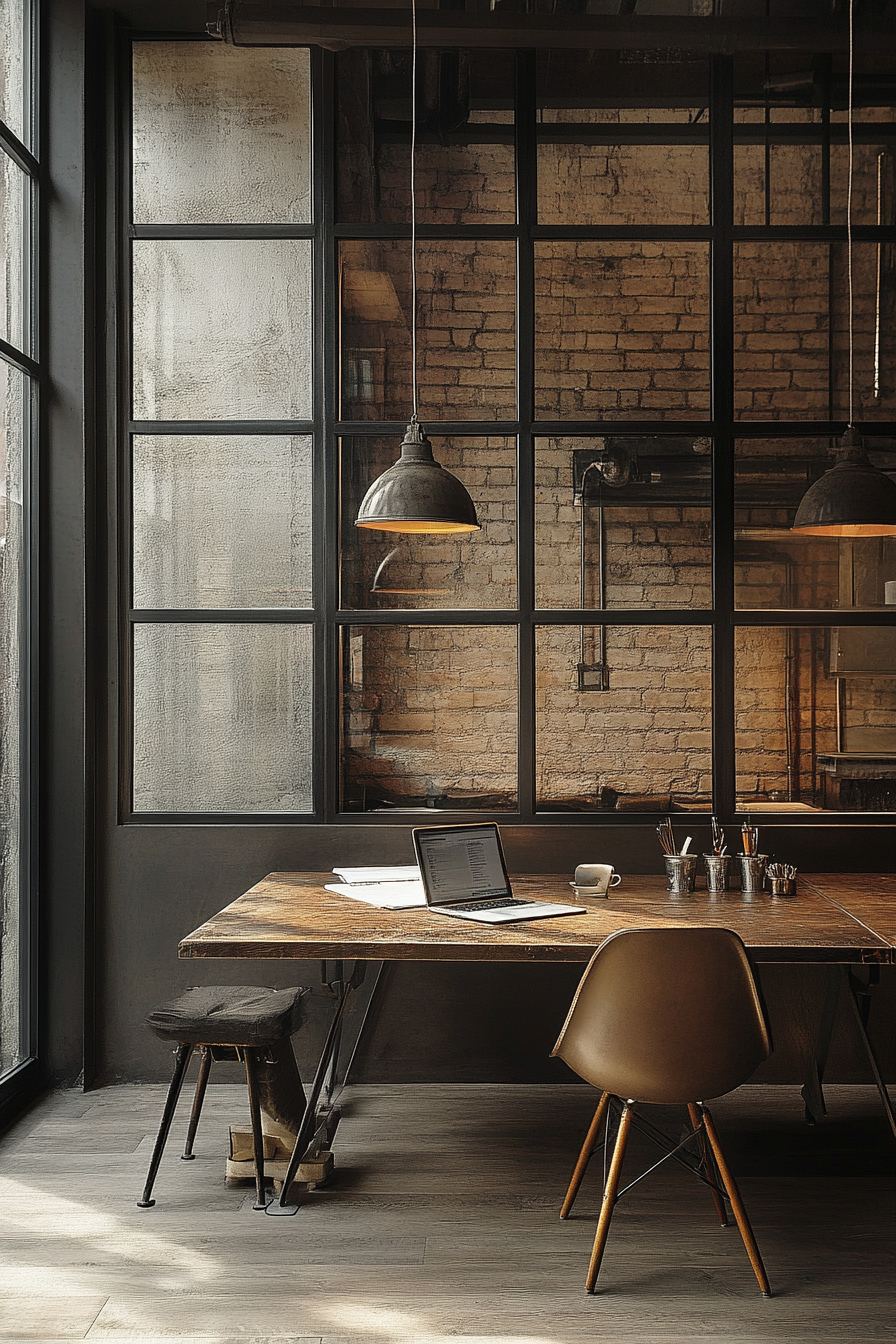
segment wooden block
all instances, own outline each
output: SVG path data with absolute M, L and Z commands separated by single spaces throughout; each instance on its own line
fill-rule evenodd
M 254 1142 L 251 1128 L 246 1129 L 230 1126 L 230 1159 L 237 1162 L 254 1160 Z M 273 1159 L 282 1156 L 284 1150 L 288 1159 L 290 1149 L 284 1149 L 283 1144 L 273 1135 L 263 1134 L 263 1151 L 265 1160 Z
M 300 1163 L 294 1179 L 298 1182 L 304 1182 L 317 1185 L 328 1179 L 334 1168 L 333 1154 L 328 1150 L 322 1150 L 317 1156 L 305 1162 Z M 229 1179 L 255 1180 L 254 1162 L 251 1156 L 246 1160 L 227 1159 L 225 1176 Z M 281 1184 L 287 1170 L 289 1154 L 282 1158 L 265 1159 L 264 1168 L 265 1176 Z

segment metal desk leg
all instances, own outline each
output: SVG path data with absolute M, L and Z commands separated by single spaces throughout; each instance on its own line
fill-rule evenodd
M 896 1138 L 896 1114 L 872 1047 L 867 1028 L 871 999 L 871 988 L 879 982 L 879 968 L 871 965 L 868 969 L 868 981 L 861 979 L 853 967 L 843 967 L 843 976 L 847 990 L 847 997 L 852 1009 L 853 1018 L 870 1063 L 873 1075 L 890 1128 Z
M 879 967 L 873 966 L 867 967 L 867 981 L 859 976 L 857 967 L 839 966 L 831 969 L 810 1075 L 800 1092 L 805 1104 L 807 1121 L 811 1124 L 817 1123 L 826 1113 L 822 1087 L 824 1071 L 827 1061 L 841 988 L 844 988 L 851 1015 L 870 1063 L 872 1072 L 890 1128 L 896 1138 L 896 1115 L 867 1031 L 872 989 L 879 981 Z
M 828 984 L 820 1020 L 814 1055 L 809 1067 L 809 1074 L 801 1091 L 807 1123 L 814 1125 L 826 1115 L 826 1108 L 823 1092 L 823 1078 L 830 1047 L 842 981 L 841 967 L 830 967 L 828 971 Z
M 336 999 L 336 1008 L 317 1067 L 283 1181 L 279 1198 L 267 1206 L 266 1213 L 272 1216 L 294 1215 L 300 1206 L 288 1202 L 291 1185 L 302 1161 L 318 1151 L 324 1139 L 331 1140 L 339 1114 L 334 1115 L 334 1099 L 346 1081 L 354 1058 L 353 1052 L 341 1082 L 339 1078 L 339 1055 L 345 1011 L 353 992 L 359 988 L 366 976 L 367 963 L 357 961 L 350 979 L 342 979 L 342 963 L 337 963 L 339 978 L 328 984 Z M 360 1030 L 363 1031 L 380 978 L 380 965 Z M 324 1106 L 319 1105 L 322 1094 L 325 1098 Z

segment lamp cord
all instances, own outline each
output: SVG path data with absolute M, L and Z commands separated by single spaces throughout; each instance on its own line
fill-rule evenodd
M 410 170 L 411 245 L 412 320 L 411 325 L 412 357 L 412 423 L 417 423 L 418 417 L 417 352 L 417 278 L 416 255 L 416 192 L 415 169 L 417 117 L 417 25 L 416 0 L 411 0 L 412 34 L 412 94 L 411 123 Z
M 848 164 L 847 187 L 847 255 L 848 277 L 848 318 L 849 358 L 848 371 L 849 425 L 853 424 L 854 402 L 854 318 L 852 209 L 854 156 L 853 141 L 853 64 L 854 42 L 853 33 L 854 11 L 854 0 L 849 0 L 848 107 Z

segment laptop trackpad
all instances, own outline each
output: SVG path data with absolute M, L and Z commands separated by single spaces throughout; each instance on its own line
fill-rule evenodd
M 540 918 L 557 917 L 570 914 L 587 913 L 586 908 L 566 905 L 542 904 L 534 904 L 475 912 L 458 910 L 447 906 L 435 906 L 429 907 L 433 912 L 489 924 L 499 924 L 523 921 Z

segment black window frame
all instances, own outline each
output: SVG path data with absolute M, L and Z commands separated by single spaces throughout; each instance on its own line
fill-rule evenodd
M 714 812 L 727 824 L 743 814 L 735 798 L 735 633 L 739 627 L 892 626 L 896 617 L 886 612 L 803 609 L 736 609 L 734 586 L 734 440 L 750 438 L 837 437 L 846 428 L 844 420 L 748 420 L 736 418 L 734 400 L 734 249 L 739 241 L 844 242 L 846 226 L 829 224 L 830 141 L 844 133 L 824 115 L 820 126 L 735 122 L 734 58 L 710 57 L 709 123 L 687 128 L 686 136 L 664 124 L 626 125 L 624 139 L 656 144 L 677 138 L 709 144 L 710 220 L 694 226 L 551 226 L 538 224 L 536 176 L 538 133 L 535 51 L 516 51 L 515 145 L 517 219 L 514 225 L 418 225 L 418 238 L 513 239 L 517 249 L 517 420 L 426 422 L 429 433 L 504 436 L 517 441 L 517 607 L 511 610 L 349 610 L 339 606 L 339 441 L 345 437 L 394 436 L 397 448 L 405 424 L 392 421 L 341 421 L 336 404 L 339 359 L 336 284 L 338 247 L 345 240 L 408 239 L 411 225 L 339 223 L 335 216 L 335 57 L 311 47 L 313 218 L 311 225 L 133 225 L 130 198 L 130 45 L 137 41 L 209 40 L 180 33 L 131 32 L 123 35 L 120 51 L 121 123 L 119 278 L 120 289 L 119 436 L 119 636 L 118 815 L 121 824 L 407 825 L 410 816 L 340 811 L 342 629 L 367 625 L 516 627 L 518 638 L 518 808 L 512 812 L 439 812 L 442 820 L 478 818 L 520 825 L 643 825 L 655 819 L 652 813 L 549 812 L 535 806 L 535 633 L 538 626 L 700 626 L 712 631 L 712 765 Z M 307 623 L 314 629 L 314 809 L 309 813 L 135 812 L 132 805 L 133 741 L 132 629 L 140 622 Z M 310 238 L 313 261 L 314 373 L 313 413 L 310 420 L 273 422 L 141 421 L 130 420 L 129 253 L 136 238 Z M 130 606 L 130 445 L 133 434 L 312 434 L 314 444 L 313 607 L 308 609 L 136 610 Z M 550 420 L 534 416 L 534 243 L 558 238 L 707 241 L 710 258 L 710 413 L 703 420 Z M 711 609 L 538 609 L 535 605 L 534 455 L 536 438 L 553 435 L 706 435 L 713 440 Z M 790 141 L 810 133 L 823 142 L 824 223 L 820 225 L 734 225 L 734 143 Z M 774 812 L 764 819 L 789 825 L 892 825 L 893 813 Z M 896 241 L 894 227 L 861 225 L 852 230 L 856 241 Z M 896 420 L 859 424 L 868 439 L 896 434 Z
M 19 727 L 18 1006 L 19 1062 L 0 1077 L 0 1128 L 18 1112 L 40 1085 L 39 1040 L 39 947 L 38 877 L 39 739 L 37 726 L 39 637 L 38 575 L 40 502 L 38 492 L 44 398 L 41 331 L 46 303 L 43 266 L 44 248 L 44 175 L 42 164 L 41 10 L 39 0 L 24 0 L 24 38 L 23 69 L 26 143 L 0 119 L 0 152 L 10 158 L 30 183 L 23 220 L 25 251 L 23 259 L 23 348 L 0 338 L 0 358 L 28 380 L 23 408 L 22 479 L 22 561 L 19 600 Z

